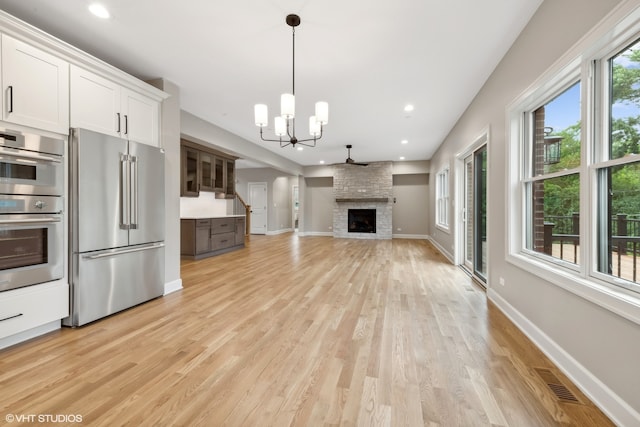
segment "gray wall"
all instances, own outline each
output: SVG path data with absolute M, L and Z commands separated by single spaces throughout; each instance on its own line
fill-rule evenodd
M 410 174 L 393 176 L 393 197 L 397 198 L 393 207 L 393 235 L 397 238 L 427 238 L 429 233 L 429 175 L 425 173 L 414 173 Z M 329 176 L 317 177 L 304 176 L 305 188 L 304 214 L 305 222 L 304 227 L 299 230 L 304 234 L 310 235 L 317 234 L 331 234 L 333 225 L 333 211 L 335 196 L 333 192 L 333 178 Z M 411 169 L 411 171 L 424 172 L 424 168 L 419 169 Z
M 333 177 L 305 177 L 304 180 L 306 189 L 305 192 L 304 215 L 305 220 L 304 228 L 299 230 L 304 234 L 332 234 L 333 230 L 333 210 L 335 197 L 333 194 Z
M 181 134 L 189 140 L 210 146 L 228 154 L 241 158 L 256 159 L 274 169 L 282 171 L 286 174 L 300 175 L 304 169 L 301 166 L 264 148 L 200 118 L 182 109 L 180 118 Z
M 287 174 L 271 168 L 256 168 L 252 169 L 236 169 L 236 192 L 249 204 L 248 183 L 253 182 L 267 182 L 267 233 L 269 234 L 291 229 L 292 227 L 292 187 L 293 183 L 297 183 L 297 177 Z
M 640 382 L 640 326 L 578 296 L 525 271 L 506 261 L 506 203 L 505 110 L 507 105 L 525 90 L 599 21 L 618 4 L 618 0 L 557 0 L 544 2 L 432 159 L 432 168 L 435 172 L 447 164 L 454 166 L 456 153 L 461 152 L 479 136 L 483 129 L 490 128 L 488 147 L 488 212 L 489 294 L 518 321 L 519 326 L 540 343 L 548 354 L 553 352 L 565 371 L 584 387 L 592 387 L 589 391 L 610 415 L 625 413 L 624 401 L 633 408 L 627 412 L 640 411 L 640 394 L 638 390 Z M 436 230 L 432 221 L 429 229 L 435 242 L 447 250 L 454 245 L 455 235 Z M 430 200 L 435 201 L 435 190 L 430 188 Z M 498 278 L 504 278 L 505 286 L 497 285 Z M 452 175 L 451 188 L 456 180 Z M 434 211 L 432 202 L 430 214 Z
M 429 234 L 429 220 L 430 216 L 428 179 L 431 162 L 427 161 L 392 162 L 393 186 L 393 194 L 396 198 L 396 202 L 393 206 L 393 237 L 427 238 Z M 312 234 L 323 234 L 332 233 L 333 221 L 333 209 L 335 197 L 333 193 L 333 178 L 334 168 L 330 165 L 323 166 L 308 166 L 304 168 L 304 185 L 306 193 L 304 200 L 304 224 L 300 229 L 301 233 Z M 403 231 L 396 231 L 399 227 Z
M 429 174 L 409 174 L 407 175 L 393 175 L 393 196 L 395 200 L 393 207 L 393 235 L 400 238 L 404 237 L 427 238 L 429 229 Z

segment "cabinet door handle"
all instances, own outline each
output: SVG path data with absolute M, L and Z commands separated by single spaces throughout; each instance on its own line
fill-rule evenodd
M 24 315 L 22 314 L 24 313 L 20 313 L 11 316 L 0 319 L 0 322 L 16 318 Z
M 125 121 L 125 132 L 124 132 L 127 136 L 128 134 L 128 115 L 124 115 Z
M 9 102 L 8 113 L 12 113 L 13 111 L 13 86 L 9 85 L 11 86 L 8 86 L 9 96 Z
M 121 131 L 121 116 L 119 112 L 115 114 L 117 114 L 117 133 L 120 133 Z

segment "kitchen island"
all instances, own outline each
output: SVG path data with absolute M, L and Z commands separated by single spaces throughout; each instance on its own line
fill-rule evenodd
M 234 250 L 243 248 L 245 244 L 245 231 L 246 217 L 243 215 L 227 215 L 225 216 L 190 216 L 181 218 L 181 257 L 191 259 L 200 259 L 217 255 Z

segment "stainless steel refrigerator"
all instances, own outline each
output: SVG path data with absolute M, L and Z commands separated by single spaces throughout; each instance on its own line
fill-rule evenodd
M 162 295 L 164 291 L 164 238 L 165 234 L 164 205 L 164 151 L 159 148 L 82 129 L 72 129 L 70 148 L 70 207 L 71 211 L 69 268 L 71 289 L 71 314 L 63 323 L 68 326 L 80 326 Z

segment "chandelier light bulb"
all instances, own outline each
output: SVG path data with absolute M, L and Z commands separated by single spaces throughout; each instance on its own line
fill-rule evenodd
M 286 135 L 287 132 L 286 127 L 286 121 L 284 117 L 279 116 L 274 118 L 274 132 L 277 136 L 281 137 Z
M 286 93 L 281 95 L 281 116 L 286 119 L 290 119 L 295 117 L 295 96 L 292 94 Z
M 268 122 L 268 108 L 266 104 L 257 104 L 254 106 L 255 122 L 256 126 L 263 127 L 267 126 Z
M 321 132 L 321 125 L 316 116 L 310 116 L 309 121 L 309 129 L 310 135 L 315 137 L 320 136 Z
M 315 103 L 315 116 L 318 122 L 322 125 L 326 125 L 328 122 L 328 103 L 323 101 L 320 101 Z

